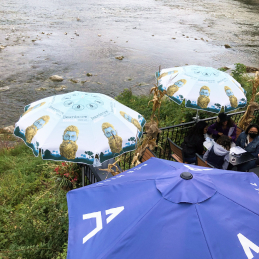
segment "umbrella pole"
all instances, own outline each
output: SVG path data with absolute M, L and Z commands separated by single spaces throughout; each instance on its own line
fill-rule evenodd
M 193 118 L 197 124 L 198 120 L 199 122 L 198 110 L 197 108 L 197 110 L 196 117 L 193 117 Z

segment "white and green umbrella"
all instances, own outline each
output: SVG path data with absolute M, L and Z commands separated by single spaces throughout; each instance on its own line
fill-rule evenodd
M 176 67 L 160 70 L 162 71 L 156 73 L 156 77 L 158 82 L 158 87 L 161 91 L 166 90 L 167 92 L 167 96 L 176 103 L 181 104 L 185 99 L 185 106 L 192 109 L 203 110 L 215 113 L 219 113 L 222 107 L 224 107 L 225 113 L 245 106 L 247 102 L 245 91 L 237 81 L 227 73 L 218 70 L 211 67 L 206 67 L 191 65 L 190 66 Z
M 23 139 L 26 144 L 32 149 L 35 156 L 39 156 L 39 149 L 41 151 L 43 159 L 52 160 L 58 160 L 89 164 L 93 164 L 95 156 L 98 155 L 101 163 L 111 158 L 135 149 L 138 138 L 142 136 L 145 120 L 142 115 L 106 95 L 97 93 L 91 93 L 75 91 L 74 92 L 48 97 L 37 101 L 26 106 L 24 112 L 15 126 L 14 134 Z

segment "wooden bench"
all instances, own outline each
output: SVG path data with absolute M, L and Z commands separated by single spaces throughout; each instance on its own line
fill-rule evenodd
M 198 166 L 206 167 L 213 168 L 215 167 L 205 161 L 201 156 L 196 153 L 196 161 Z
M 168 137 L 169 147 L 170 145 L 171 155 L 170 153 L 168 159 L 173 158 L 173 160 L 177 161 L 178 162 L 183 163 L 183 161 L 182 148 L 180 147 L 176 144 L 169 138 Z
M 142 156 L 140 160 L 138 160 L 142 163 L 146 161 L 152 157 L 156 157 L 156 155 L 148 148 L 147 147 L 144 151 Z

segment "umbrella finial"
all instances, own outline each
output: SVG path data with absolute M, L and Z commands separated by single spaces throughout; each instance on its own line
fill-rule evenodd
M 190 173 L 188 172 L 185 172 L 181 173 L 180 177 L 183 179 L 188 180 L 192 179 L 193 177 L 194 176 Z

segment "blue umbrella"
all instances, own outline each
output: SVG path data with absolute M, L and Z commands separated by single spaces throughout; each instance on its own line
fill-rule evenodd
M 156 158 L 152 158 L 138 166 L 110 179 L 82 188 L 70 191 L 67 195 L 69 216 L 68 258 L 110 258 L 114 259 L 139 258 L 146 258 L 205 259 L 209 258 L 222 259 L 236 259 L 259 258 L 259 179 L 254 173 L 248 173 L 227 171 L 177 163 Z

